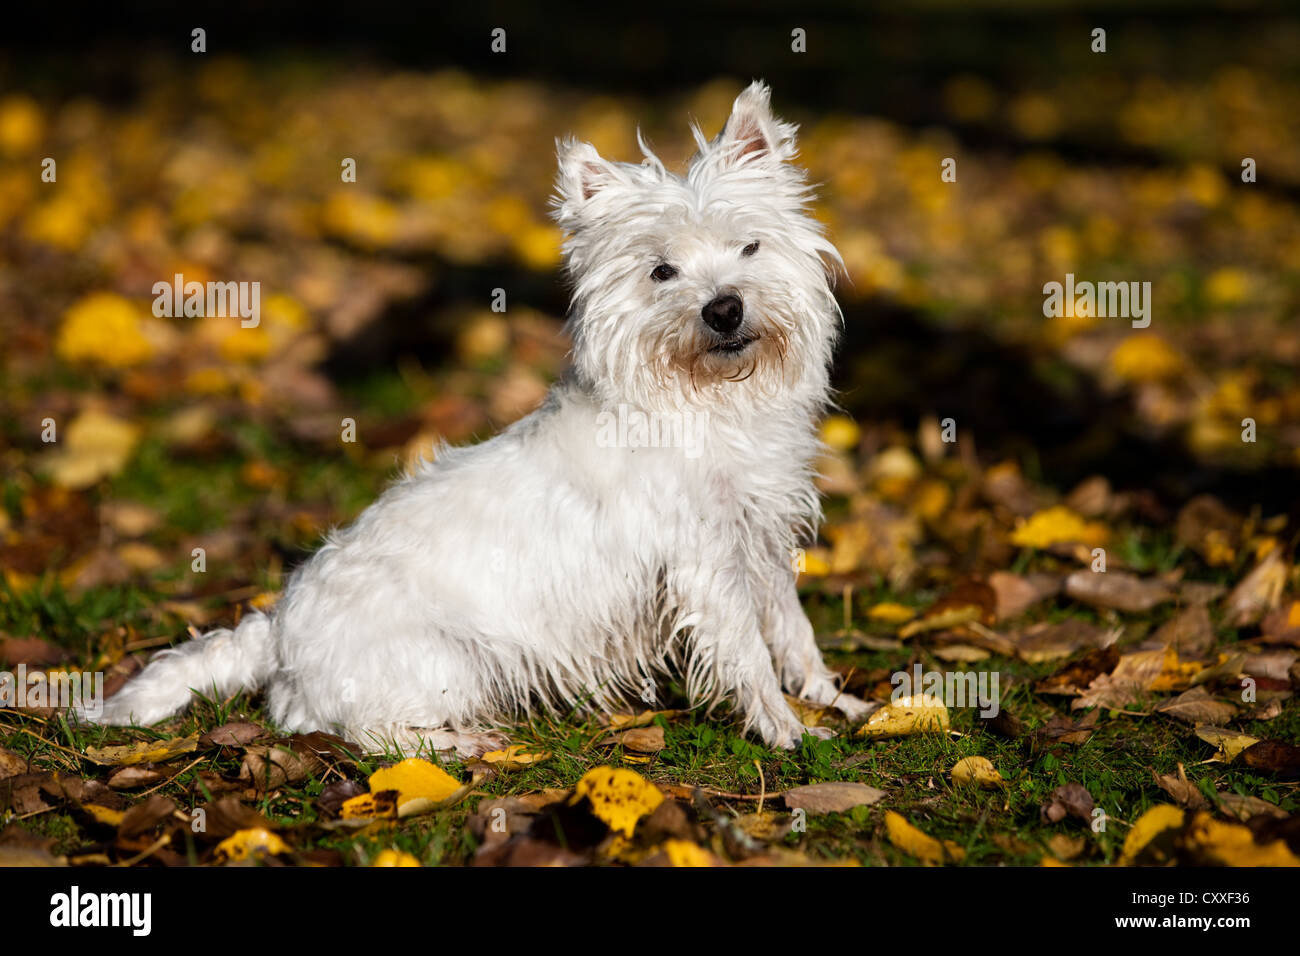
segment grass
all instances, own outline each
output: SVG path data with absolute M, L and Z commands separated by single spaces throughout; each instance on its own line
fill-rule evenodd
M 1023 720 L 1027 734 L 1013 741 L 994 732 L 970 710 L 953 710 L 953 733 L 869 741 L 843 733 L 828 741 L 807 737 L 795 752 L 774 751 L 738 734 L 736 721 L 724 709 L 710 717 L 690 712 L 660 722 L 667 745 L 646 764 L 628 764 L 653 781 L 706 788 L 714 794 L 772 794 L 811 782 L 865 782 L 888 794 L 880 804 L 807 819 L 807 828 L 777 842 L 816 859 L 893 865 L 916 863 L 884 838 L 883 816 L 894 810 L 932 836 L 963 847 L 966 865 L 1039 863 L 1050 839 L 1063 834 L 1083 839 L 1079 864 L 1115 863 L 1131 823 L 1152 805 L 1171 802 L 1152 775 L 1184 772 L 1207 795 L 1220 790 L 1259 797 L 1293 813 L 1300 807 L 1295 785 L 1240 766 L 1208 762 L 1213 752 L 1188 726 L 1162 717 L 1103 713 L 1090 739 L 1079 745 L 1032 743 L 1031 733 L 1058 714 L 1070 714 L 1067 700 L 1037 695 L 1033 681 L 1059 668 L 1060 661 L 1036 665 L 995 657 L 975 665 L 945 665 L 911 644 L 897 651 L 827 651 L 828 663 L 878 678 L 919 660 L 926 669 L 995 670 L 1001 674 L 1001 706 Z M 226 447 L 207 459 L 174 451 L 158 438 L 146 438 L 128 467 L 101 492 L 106 499 L 146 502 L 164 518 L 153 540 L 166 559 L 164 566 L 126 582 L 71 591 L 49 574 L 25 587 L 0 586 L 0 633 L 40 637 L 66 648 L 82 666 L 92 663 L 120 628 L 141 643 L 183 638 L 185 619 L 160 609 L 167 599 L 195 600 L 228 621 L 233 589 L 278 589 L 280 565 L 290 566 L 318 544 L 327 522 L 309 526 L 292 521 L 295 509 L 312 508 L 331 522 L 345 521 L 373 498 L 396 469 L 383 456 L 325 455 L 288 440 L 269 425 L 245 421 L 222 430 Z M 296 850 L 336 851 L 344 864 L 366 864 L 382 849 L 400 848 L 428 864 L 455 865 L 469 862 L 478 844 L 466 823 L 480 799 L 572 787 L 592 766 L 624 764 L 621 748 L 596 745 L 607 733 L 599 721 L 573 714 L 539 718 L 511 729 L 511 741 L 553 755 L 539 764 L 486 777 L 466 802 L 447 810 L 360 832 L 326 828 L 317 800 L 325 785 L 344 776 L 363 782 L 386 758 L 362 757 L 247 802 L 275 823 L 294 828 Z M 157 727 L 127 730 L 72 726 L 63 720 L 0 709 L 0 746 L 29 759 L 32 767 L 103 779 L 108 771 L 78 758 L 86 747 L 205 733 L 232 719 L 271 725 L 259 698 L 241 695 L 228 700 L 199 700 L 185 714 Z M 221 748 L 159 764 L 167 778 L 154 790 L 189 809 L 213 797 L 203 774 L 234 777 L 242 762 L 239 748 Z M 1152 574 L 1169 571 L 1190 559 L 1167 529 L 1124 528 L 1112 553 L 1132 570 Z M 74 853 L 103 839 L 76 809 L 58 806 L 23 818 L 21 825 L 52 840 L 53 853 Z M 1058 785 L 1081 783 L 1107 815 L 1105 831 L 1095 833 L 1080 819 L 1045 823 L 1039 811 Z M 882 600 L 923 608 L 943 590 L 935 583 L 898 593 L 881 584 L 860 588 L 852 598 L 854 625 L 862 625 L 865 608 Z M 239 535 L 239 554 L 213 557 L 204 576 L 190 571 L 189 537 L 229 530 Z M 1007 782 L 1000 790 L 953 786 L 948 772 L 958 760 L 976 755 L 988 758 Z M 819 634 L 843 627 L 844 598 L 810 590 L 804 604 Z M 1291 703 L 1271 722 L 1236 725 L 1261 738 L 1300 740 L 1300 708 Z M 1039 619 L 1117 623 L 1108 615 L 1061 599 L 1038 610 Z M 357 403 L 402 410 L 401 389 L 384 381 L 364 383 Z M 1124 616 L 1122 644 L 1130 646 L 1174 612 L 1166 607 L 1144 616 Z M 16 517 L 28 489 L 10 478 L 0 485 L 0 502 Z M 270 488 L 250 486 L 244 468 L 252 461 L 267 463 L 278 478 Z M 753 813 L 758 801 L 712 797 L 714 806 L 731 815 Z M 1037 558 L 1022 550 L 1010 569 L 1034 571 Z M 1205 575 L 1231 585 L 1237 572 L 1201 570 Z M 769 796 L 764 809 L 784 817 L 788 812 Z M 464 764 L 447 767 L 459 780 L 469 778 Z M 679 698 L 659 706 L 685 706 Z

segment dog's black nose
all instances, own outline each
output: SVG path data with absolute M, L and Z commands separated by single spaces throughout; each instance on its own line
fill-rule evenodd
M 743 306 L 741 301 L 737 296 L 728 294 L 718 297 L 702 308 L 702 318 L 709 327 L 721 334 L 729 334 L 735 331 L 741 325 L 743 317 Z

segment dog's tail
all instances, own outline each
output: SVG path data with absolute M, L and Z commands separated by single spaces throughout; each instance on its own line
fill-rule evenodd
M 214 630 L 181 645 L 158 653 L 143 671 L 131 680 L 114 696 L 103 702 L 100 714 L 83 705 L 77 708 L 78 716 L 95 723 L 118 725 L 133 724 L 148 725 L 175 714 L 187 706 L 194 692 L 221 698 L 241 690 L 255 690 L 271 675 L 275 664 L 275 653 L 270 633 L 271 619 L 261 612 L 251 612 L 235 628 Z

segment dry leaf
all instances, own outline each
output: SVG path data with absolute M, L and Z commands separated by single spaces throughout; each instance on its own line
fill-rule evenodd
M 921 733 L 946 733 L 950 725 L 948 709 L 938 696 L 919 695 L 902 696 L 872 713 L 864 725 L 856 731 L 856 736 L 871 737 L 903 736 Z
M 159 741 L 149 741 L 127 745 L 100 747 L 86 747 L 85 756 L 94 763 L 105 766 L 121 766 L 145 763 L 160 763 L 194 751 L 198 745 L 198 734 L 185 737 Z
M 787 809 L 803 809 L 809 813 L 817 814 L 844 812 L 857 806 L 876 804 L 886 796 L 885 792 L 861 783 L 847 782 L 827 782 L 798 787 L 784 792 L 783 796 Z
M 1218 749 L 1217 758 L 1224 762 L 1231 762 L 1245 749 L 1259 742 L 1259 739 L 1243 733 L 1220 727 L 1198 727 L 1195 732 L 1198 737 L 1204 741 L 1213 745 Z
M 980 756 L 971 756 L 958 761 L 951 770 L 952 781 L 956 784 L 973 784 L 985 789 L 994 789 L 1005 785 L 1005 781 L 987 758 Z
M 948 861 L 961 862 L 965 855 L 965 851 L 951 841 L 940 842 L 921 831 L 896 812 L 888 811 L 885 816 L 886 833 L 890 842 L 900 850 L 930 865 L 937 865 Z
M 655 786 L 633 771 L 605 766 L 595 768 L 585 774 L 575 787 L 569 804 L 574 805 L 584 798 L 589 802 L 593 815 L 604 822 L 613 832 L 621 832 L 630 839 L 638 820 L 654 811 L 664 799 L 663 795 Z
M 1143 613 L 1172 599 L 1174 595 L 1169 587 L 1158 581 L 1141 578 L 1123 571 L 1094 572 L 1090 570 L 1079 570 L 1066 577 L 1064 588 L 1065 594 L 1072 599 L 1095 606 L 1112 609 L 1127 613 Z
M 1270 611 L 1280 606 L 1290 566 L 1283 560 L 1281 548 L 1274 547 L 1253 570 L 1242 579 L 1225 600 L 1225 622 L 1232 627 L 1243 627 L 1257 623 Z

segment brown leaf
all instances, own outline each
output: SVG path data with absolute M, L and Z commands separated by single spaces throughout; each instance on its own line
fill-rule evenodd
M 1175 534 L 1178 543 L 1197 552 L 1211 565 L 1220 566 L 1231 563 L 1239 545 L 1243 519 L 1212 495 L 1205 494 L 1191 499 L 1180 511 L 1176 519 Z
M 1049 722 L 1032 733 L 1031 742 L 1035 750 L 1048 744 L 1057 742 L 1074 746 L 1080 745 L 1090 738 L 1100 718 L 1100 710 L 1093 710 L 1076 721 L 1055 713 Z
M 1171 796 L 1179 806 L 1194 809 L 1200 809 L 1207 806 L 1207 802 L 1204 796 L 1196 785 L 1187 780 L 1182 763 L 1177 766 L 1178 776 L 1157 774 L 1153 770 L 1153 776 L 1157 785 Z
M 659 724 L 646 727 L 633 728 L 623 732 L 611 735 L 600 742 L 600 746 L 622 745 L 625 749 L 638 753 L 647 754 L 656 753 L 664 749 L 666 745 L 664 730 Z
M 1206 607 L 1202 605 L 1194 605 L 1181 611 L 1171 618 L 1152 635 L 1150 644 L 1162 646 L 1173 646 L 1182 657 L 1203 655 L 1215 641 L 1213 627 Z
M 116 790 L 128 790 L 151 785 L 156 783 L 163 779 L 165 775 L 148 765 L 122 766 L 112 773 L 107 782 L 110 788 Z
M 27 759 L 0 746 L 0 780 L 26 773 L 28 770 Z
M 1003 621 L 1018 616 L 1030 607 L 1059 593 L 1063 582 L 1059 576 L 1050 574 L 1035 574 L 1024 576 L 998 570 L 989 575 L 988 582 L 996 594 L 996 620 Z
M 1069 783 L 1055 789 L 1048 802 L 1041 807 L 1040 816 L 1044 823 L 1056 823 L 1069 815 L 1091 824 L 1091 815 L 1095 804 L 1088 790 L 1078 783 Z
M 0 639 L 0 662 L 15 667 L 19 664 L 26 664 L 30 667 L 45 667 L 63 662 L 69 659 L 70 653 L 59 646 L 38 638 L 25 638 L 5 637 Z
M 1099 607 L 1117 610 L 1127 613 L 1142 613 L 1172 599 L 1173 593 L 1169 587 L 1159 581 L 1144 579 L 1123 571 L 1095 572 L 1087 569 L 1071 573 L 1066 579 L 1064 588 L 1066 595 L 1077 601 Z
M 886 796 L 885 792 L 864 784 L 847 782 L 826 782 L 799 787 L 785 792 L 783 796 L 787 809 L 803 809 L 810 813 L 817 814 L 844 812 L 856 806 L 876 804 Z
M 260 791 L 270 791 L 290 783 L 296 783 L 325 768 L 325 763 L 309 749 L 297 749 L 290 743 L 282 742 L 277 744 L 251 746 L 246 749 L 238 777 Z
M 1261 562 L 1237 584 L 1225 601 L 1225 622 L 1232 627 L 1242 627 L 1257 623 L 1270 611 L 1280 606 L 1290 566 L 1283 559 L 1281 549 L 1275 546 Z
M 1112 673 L 1099 675 L 1083 694 L 1072 702 L 1072 709 L 1083 709 L 1091 707 L 1126 708 L 1144 696 L 1163 670 L 1167 653 L 1164 648 L 1123 655 Z
M 241 747 L 267 734 L 266 730 L 258 725 L 246 722 L 229 722 L 202 735 L 199 739 L 199 746 L 204 748 L 213 747 Z
M 338 818 L 343 803 L 352 798 L 368 792 L 368 787 L 361 782 L 352 780 L 340 780 L 332 782 L 324 787 L 316 801 L 316 806 L 330 818 Z
M 1034 688 L 1041 693 L 1076 696 L 1082 693 L 1100 676 L 1114 670 L 1120 659 L 1118 648 L 1112 644 L 1106 647 L 1092 650 L 1037 683 Z
M 1275 773 L 1288 778 L 1300 775 L 1300 747 L 1282 741 L 1272 740 L 1263 740 L 1244 749 L 1238 757 L 1238 761 L 1253 768 Z
M 1286 811 L 1259 798 L 1227 792 L 1219 792 L 1216 794 L 1220 809 L 1225 815 L 1233 817 L 1244 822 L 1262 814 L 1282 818 L 1290 816 Z
M 1161 702 L 1155 709 L 1158 712 L 1193 725 L 1208 724 L 1220 726 L 1237 714 L 1237 709 L 1234 705 L 1211 696 L 1203 686 L 1195 686 L 1175 698 Z
M 1089 622 L 1076 618 L 1070 618 L 1059 623 L 1040 622 L 1017 633 L 1014 638 L 1017 656 L 1029 663 L 1040 663 L 1068 656 L 1085 647 L 1106 647 L 1113 643 L 1116 635 Z
M 196 830 L 192 824 L 191 829 L 203 839 L 209 841 L 220 841 L 241 830 L 256 829 L 261 828 L 269 830 L 278 829 L 277 825 L 252 808 L 242 803 L 237 796 L 229 795 L 205 804 L 200 808 L 203 812 L 201 817 L 195 810 L 195 818 L 202 820 L 202 827 Z
M 177 808 L 174 801 L 159 794 L 153 794 L 140 803 L 127 810 L 118 827 L 118 838 L 127 840 L 151 830 L 170 817 Z

